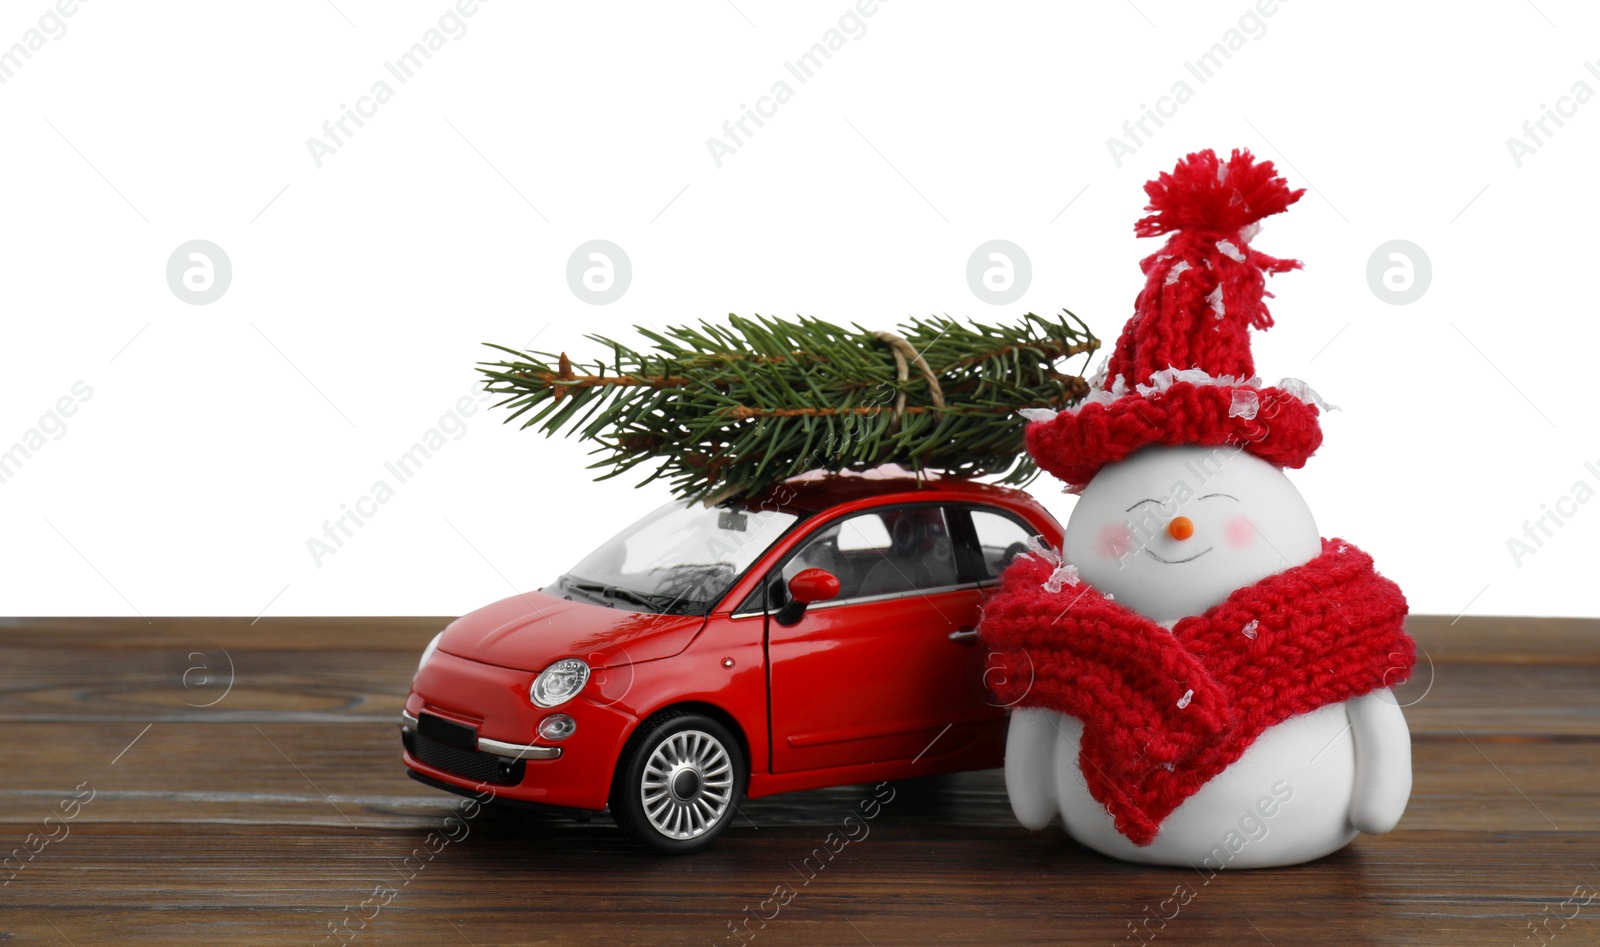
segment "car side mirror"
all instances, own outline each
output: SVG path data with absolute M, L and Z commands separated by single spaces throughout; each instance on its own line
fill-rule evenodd
M 780 625 L 791 626 L 799 622 L 809 605 L 835 598 L 840 592 L 840 581 L 831 573 L 821 568 L 809 568 L 801 571 L 791 578 L 787 585 L 789 600 L 777 613 L 776 619 Z
M 837 576 L 821 568 L 808 568 L 800 572 L 788 581 L 788 587 L 791 599 L 808 605 L 833 599 L 839 594 L 841 586 Z

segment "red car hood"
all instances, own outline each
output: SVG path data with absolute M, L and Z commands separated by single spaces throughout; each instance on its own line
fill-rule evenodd
M 684 650 L 705 622 L 705 617 L 642 613 L 560 598 L 534 591 L 501 600 L 462 616 L 447 627 L 438 647 L 443 652 L 487 664 L 535 672 L 564 657 L 583 657 L 594 669 L 668 657 Z

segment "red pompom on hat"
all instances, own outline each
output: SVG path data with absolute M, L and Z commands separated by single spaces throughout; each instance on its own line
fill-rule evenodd
M 1071 490 L 1081 489 L 1103 465 L 1121 461 L 1146 445 L 1236 445 L 1280 467 L 1300 468 L 1321 443 L 1318 407 L 1327 407 L 1304 383 L 1287 378 L 1276 386 L 1263 386 L 1255 373 L 1248 331 L 1274 325 L 1266 304 L 1265 276 L 1299 268 L 1299 261 L 1272 258 L 1249 247 L 1262 218 L 1282 212 L 1304 195 L 1304 189 L 1291 191 L 1269 161 L 1257 161 L 1248 151 L 1236 149 L 1225 163 L 1210 149 L 1188 155 L 1172 170 L 1145 184 L 1151 214 L 1134 225 L 1137 236 L 1171 235 L 1161 249 L 1140 262 L 1147 281 L 1107 363 L 1081 405 L 1027 425 L 1027 449 L 1041 467 L 1067 483 Z

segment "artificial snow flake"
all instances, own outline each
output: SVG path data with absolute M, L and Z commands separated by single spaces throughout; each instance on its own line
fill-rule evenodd
M 1210 305 L 1214 313 L 1216 319 L 1220 320 L 1225 316 L 1225 309 L 1222 292 L 1222 288 L 1219 284 L 1206 298 L 1206 302 Z
M 1193 689 L 1188 689 L 1185 693 L 1177 702 L 1177 707 L 1182 710 L 1191 704 L 1194 693 Z
M 1218 251 L 1237 262 L 1244 262 L 1246 257 L 1231 240 L 1224 239 L 1217 241 L 1216 246 Z
M 1164 286 L 1170 286 L 1176 283 L 1183 273 L 1191 268 L 1187 261 L 1179 261 L 1169 270 L 1164 282 Z
M 1026 554 L 1033 555 L 1048 564 L 1054 566 L 1052 573 L 1041 586 L 1051 594 L 1059 593 L 1065 584 L 1076 584 L 1081 580 L 1078 571 L 1073 565 L 1066 562 L 1061 554 L 1042 541 L 1040 537 L 1036 535 L 1028 537 Z
M 1026 553 L 1034 556 L 1045 562 L 1054 566 L 1059 566 L 1063 560 L 1059 553 L 1043 541 L 1039 535 L 1030 535 L 1026 542 Z
M 1294 378 L 1284 378 L 1278 383 L 1278 387 L 1304 403 L 1310 404 L 1314 403 L 1321 409 L 1325 411 L 1340 410 L 1337 406 L 1326 403 L 1317 392 L 1302 380 Z
M 1256 390 L 1242 387 L 1233 388 L 1232 399 L 1228 416 L 1249 419 L 1255 418 L 1259 408 L 1259 396 Z
M 1242 632 L 1247 639 L 1254 640 L 1257 638 L 1257 631 L 1259 624 L 1258 620 L 1252 619 L 1241 628 Z
M 1077 568 L 1063 560 L 1055 569 L 1043 584 L 1044 589 L 1053 594 L 1059 593 L 1065 584 L 1076 584 L 1081 580 Z
M 1091 388 L 1089 392 L 1082 400 L 1079 405 L 1066 409 L 1070 412 L 1076 412 L 1084 406 L 1091 404 L 1097 404 L 1108 405 L 1123 397 L 1127 390 L 1127 385 L 1123 376 L 1119 373 L 1112 381 L 1111 387 L 1108 389 L 1103 386 Z
M 1151 374 L 1148 384 L 1141 383 L 1134 386 L 1135 392 L 1145 397 L 1166 392 L 1175 383 L 1186 382 L 1197 387 L 1218 386 L 1233 388 L 1229 417 L 1255 418 L 1261 401 L 1257 392 L 1265 385 L 1258 374 L 1247 379 L 1227 374 L 1214 376 L 1199 368 L 1180 369 L 1169 367 Z M 1079 405 L 1064 409 L 1068 413 L 1075 413 L 1084 406 L 1092 404 L 1110 405 L 1124 397 L 1129 389 L 1125 379 L 1120 373 L 1113 379 L 1109 388 L 1104 386 L 1104 368 Z M 1328 405 L 1308 385 L 1296 379 L 1285 379 L 1277 386 L 1287 393 L 1307 403 L 1316 403 L 1325 410 L 1338 410 L 1336 406 Z M 1020 413 L 1032 420 L 1048 420 L 1041 409 L 1025 409 Z M 1219 295 L 1215 302 L 1221 306 Z
M 1110 358 L 1109 354 L 1102 356 L 1094 373 L 1088 380 L 1089 388 L 1096 389 L 1104 388 L 1107 378 Z
M 1018 414 L 1032 422 L 1041 422 L 1053 420 L 1059 413 L 1057 410 L 1048 408 L 1025 408 L 1019 409 Z
M 1149 385 L 1141 384 L 1136 386 L 1137 392 L 1143 396 L 1164 392 L 1177 382 L 1185 382 L 1199 387 L 1211 385 L 1228 386 L 1243 385 L 1259 386 L 1259 377 L 1246 381 L 1231 375 L 1212 376 L 1201 368 L 1180 369 L 1170 367 L 1151 374 Z

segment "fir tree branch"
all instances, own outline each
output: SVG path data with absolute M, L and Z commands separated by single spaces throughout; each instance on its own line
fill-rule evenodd
M 479 364 L 488 391 L 506 396 L 498 404 L 548 436 L 566 430 L 594 443 L 600 479 L 609 479 L 651 460 L 660 461 L 644 482 L 665 477 L 683 498 L 750 492 L 811 469 L 861 469 L 889 462 L 969 476 L 996 475 L 1011 483 L 1027 482 L 1036 472 L 1023 447 L 1021 407 L 1069 407 L 1087 394 L 1087 382 L 1062 367 L 1063 360 L 1092 353 L 1101 345 L 1079 318 L 1066 312 L 1052 320 L 1026 313 L 1018 325 L 996 326 L 945 318 L 917 319 L 899 330 L 916 365 L 901 376 L 892 341 L 884 342 L 862 326 L 843 327 L 806 316 L 793 321 L 730 316 L 726 325 L 707 322 L 639 333 L 654 346 L 646 353 L 599 335 L 587 337 L 610 350 L 610 358 L 576 370 L 566 353 L 522 352 L 490 344 L 511 358 Z M 943 408 L 930 404 L 935 386 L 947 401 Z

